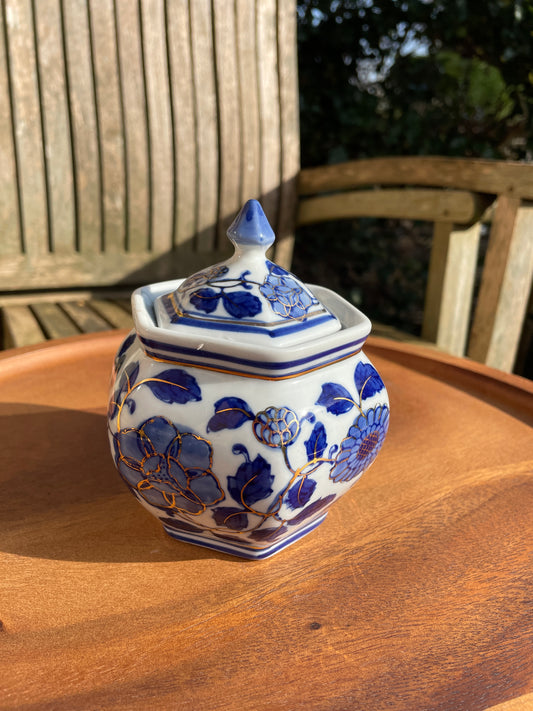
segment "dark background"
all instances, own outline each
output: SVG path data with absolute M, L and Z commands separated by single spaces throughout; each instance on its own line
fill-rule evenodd
M 298 46 L 301 116 L 301 166 L 308 167 L 370 157 L 401 155 L 440 155 L 533 161 L 533 0 L 305 0 L 298 3 Z M 365 311 L 369 317 L 419 335 L 420 331 L 431 238 L 430 225 L 408 221 L 362 220 L 299 228 L 292 270 L 303 279 L 332 287 Z

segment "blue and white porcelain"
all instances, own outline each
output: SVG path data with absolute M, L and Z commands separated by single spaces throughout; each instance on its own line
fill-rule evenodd
M 258 201 L 248 201 L 227 232 L 236 249 L 232 258 L 185 279 L 150 285 L 133 292 L 132 300 L 135 328 L 123 342 L 116 357 L 108 416 L 109 440 L 118 472 L 138 501 L 162 522 L 166 533 L 177 539 L 251 559 L 265 558 L 290 545 L 319 525 L 336 499 L 346 493 L 373 462 L 385 439 L 389 422 L 389 401 L 382 379 L 361 349 L 371 329 L 370 321 L 354 307 L 329 289 L 303 284 L 295 276 L 268 260 L 265 253 L 275 237 Z

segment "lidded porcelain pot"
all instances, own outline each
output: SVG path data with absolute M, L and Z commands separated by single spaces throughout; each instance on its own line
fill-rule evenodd
M 123 342 L 115 359 L 108 415 L 109 442 L 118 472 L 137 500 L 161 522 L 167 534 L 177 539 L 246 558 L 261 559 L 280 551 L 317 527 L 337 498 L 346 493 L 373 462 L 385 439 L 389 422 L 389 400 L 381 377 L 361 350 L 372 325 L 360 311 L 329 289 L 305 284 L 265 256 L 275 237 L 258 201 L 251 200 L 246 203 L 227 232 L 236 250 L 230 259 L 184 279 L 149 285 L 133 292 L 132 306 L 135 328 Z

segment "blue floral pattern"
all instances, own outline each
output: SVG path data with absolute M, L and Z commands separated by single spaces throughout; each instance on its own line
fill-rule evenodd
M 266 262 L 269 269 L 268 274 L 260 288 L 260 292 L 269 302 L 273 310 L 284 319 L 299 319 L 305 317 L 311 306 L 317 303 L 316 299 L 286 270 L 271 262 Z
M 206 433 L 249 428 L 249 436 L 234 439 L 231 452 L 236 459 L 233 472 L 222 480 L 214 469 L 214 446 L 211 440 L 176 423 L 175 419 L 158 415 L 133 426 L 122 426 L 124 419 L 131 421 L 137 410 L 137 392 L 149 393 L 166 407 L 179 408 L 202 401 L 202 391 L 191 369 L 169 366 L 147 376 L 132 353 L 134 340 L 131 336 L 126 339 L 117 356 L 115 381 L 108 415 L 116 466 L 123 479 L 138 498 L 161 512 L 160 518 L 169 529 L 194 534 L 207 534 L 227 540 L 270 543 L 289 532 L 291 527 L 312 522 L 323 516 L 338 494 L 328 492 L 325 496 L 319 483 L 327 478 L 336 484 L 350 483 L 373 462 L 385 439 L 389 422 L 389 406 L 373 399 L 385 386 L 371 363 L 360 360 L 353 375 L 354 388 L 335 382 L 321 383 L 313 412 L 298 413 L 286 405 L 271 405 L 257 412 L 241 397 L 226 396 L 217 400 L 206 427 Z M 351 420 L 341 444 L 329 442 L 327 428 L 319 414 L 322 407 L 333 418 L 347 416 Z M 272 473 L 283 464 L 288 472 L 281 480 Z M 265 448 L 258 453 L 249 451 L 253 441 Z M 282 456 L 273 460 L 273 450 Z
M 387 406 L 383 405 L 367 411 L 363 414 L 359 415 L 354 423 L 349 429 L 347 437 L 342 441 L 339 452 L 329 475 L 334 482 L 343 482 L 350 481 L 370 466 L 376 457 L 383 443 L 388 429 L 389 415 L 389 410 Z
M 383 404 L 365 411 L 362 406 L 363 402 L 384 390 L 384 384 L 376 370 L 370 363 L 359 362 L 354 373 L 354 382 L 357 393 L 356 398 L 341 384 L 329 382 L 323 385 L 317 404 L 325 407 L 327 411 L 337 416 L 348 412 L 355 408 L 359 413 L 342 442 L 330 472 L 330 479 L 336 482 L 349 482 L 371 465 L 381 448 L 388 430 L 389 422 L 389 407 Z
M 234 319 L 254 318 L 262 311 L 262 304 L 260 299 L 250 292 L 254 283 L 248 279 L 250 272 L 246 270 L 236 278 L 227 277 L 228 267 L 222 265 L 195 276 L 195 281 L 186 281 L 182 288 L 186 290 L 192 286 L 197 287 L 189 296 L 190 302 L 195 309 L 205 314 L 212 314 L 221 305 L 224 311 Z
M 167 511 L 198 515 L 224 498 L 224 494 L 217 479 L 212 472 L 212 447 L 208 441 L 192 433 L 180 432 L 172 422 L 162 417 L 154 417 L 143 422 L 140 427 L 120 430 L 115 436 L 115 446 L 116 462 L 119 473 L 140 497 L 153 506 Z
M 133 416 L 136 410 L 135 391 L 141 386 L 147 388 L 157 400 L 168 405 L 180 405 L 201 400 L 201 390 L 194 376 L 182 368 L 165 369 L 150 377 L 139 379 L 140 365 L 138 361 L 132 360 L 124 366 L 122 372 L 115 371 L 117 377 L 108 412 L 108 423 L 116 422 L 113 443 L 116 466 L 122 477 L 136 495 L 152 506 L 166 511 L 170 517 L 176 513 L 197 515 L 224 499 L 224 493 L 217 478 L 212 471 L 213 450 L 210 442 L 197 434 L 180 429 L 168 419 L 160 416 L 147 419 L 138 426 L 123 428 L 120 421 L 124 411 Z M 117 359 L 121 366 L 135 340 L 130 334 L 125 340 L 119 352 Z
M 266 263 L 267 273 L 262 283 L 252 280 L 248 269 L 238 276 L 232 277 L 228 276 L 229 267 L 221 265 L 198 273 L 183 284 L 181 290 L 189 293 L 189 300 L 195 310 L 206 315 L 214 314 L 221 305 L 224 312 L 234 319 L 252 319 L 263 311 L 262 299 L 250 292 L 255 288 L 276 315 L 285 320 L 301 319 L 306 316 L 310 308 L 318 303 L 311 293 L 286 270 L 267 260 Z
M 253 423 L 253 431 L 256 438 L 262 443 L 272 447 L 288 446 L 294 441 L 298 434 L 299 430 L 299 421 L 295 412 L 287 407 L 275 408 L 277 407 L 270 407 L 255 416 Z

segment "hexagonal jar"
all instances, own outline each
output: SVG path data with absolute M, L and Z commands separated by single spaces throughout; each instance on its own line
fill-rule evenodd
M 115 360 L 108 416 L 109 441 L 119 474 L 139 502 L 162 523 L 166 532 L 176 539 L 252 559 L 265 558 L 290 545 L 319 525 L 336 499 L 346 493 L 373 462 L 384 441 L 389 421 L 389 402 L 382 378 L 361 350 L 372 325 L 361 312 L 329 289 L 304 284 L 265 256 L 275 237 L 258 202 L 248 201 L 227 232 L 236 249 L 232 258 L 185 279 L 150 285 L 133 292 L 132 301 L 135 328 L 122 343 Z

